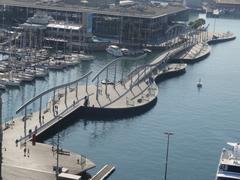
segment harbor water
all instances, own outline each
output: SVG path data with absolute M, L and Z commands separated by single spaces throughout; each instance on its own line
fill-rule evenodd
M 109 179 L 114 180 L 152 180 L 163 179 L 164 174 L 167 139 L 163 132 L 169 131 L 175 133 L 170 138 L 170 142 L 168 172 L 168 180 L 213 180 L 216 172 L 219 158 L 222 149 L 228 141 L 240 141 L 240 135 L 239 131 L 240 123 L 239 119 L 240 115 L 240 98 L 239 94 L 240 85 L 239 81 L 240 73 L 239 49 L 240 39 L 212 46 L 212 51 L 210 56 L 203 61 L 188 66 L 187 71 L 184 75 L 165 81 L 159 84 L 159 92 L 157 104 L 148 112 L 138 116 L 124 119 L 113 119 L 107 120 L 103 118 L 96 121 L 81 118 L 74 124 L 61 131 L 60 134 L 61 147 L 84 155 L 98 165 L 95 169 L 90 171 L 91 175 L 95 173 L 105 164 L 112 164 L 116 166 L 116 170 Z M 18 89 L 8 91 L 3 94 L 3 119 L 8 120 L 15 115 L 15 111 L 24 101 L 48 88 L 77 78 L 91 70 L 95 72 L 112 59 L 104 53 L 96 54 L 97 59 L 91 62 L 82 62 L 79 66 L 63 72 L 51 72 L 49 76 L 45 81 L 41 80 L 37 80 L 32 84 L 27 84 Z M 239 38 L 240 20 L 217 19 L 215 28 L 217 32 L 224 32 L 229 31 L 235 33 Z M 202 80 L 203 86 L 200 90 L 196 87 L 199 77 Z M 136 62 L 131 62 L 122 67 L 135 68 Z M 214 19 L 206 20 L 211 24 L 209 30 L 213 30 Z M 56 137 L 54 136 L 45 141 L 50 144 Z M 141 61 L 143 63 L 150 60 L 153 56 Z

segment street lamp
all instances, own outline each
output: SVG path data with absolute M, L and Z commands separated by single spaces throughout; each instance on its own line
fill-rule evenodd
M 57 160 L 56 164 L 57 162 L 56 167 L 56 173 L 55 176 L 56 174 L 56 179 L 58 179 L 58 176 L 60 172 L 59 171 L 59 140 L 60 138 L 59 133 L 60 129 L 59 122 L 61 117 L 62 119 L 62 116 L 60 116 L 57 114 L 58 121 L 57 124 L 58 128 L 57 139 L 57 151 L 56 149 L 57 155 Z
M 167 175 L 168 161 L 169 145 L 169 137 L 174 134 L 170 132 L 166 132 L 163 134 L 167 135 L 167 149 L 166 158 L 165 167 L 165 171 L 164 180 L 168 179 L 167 178 Z

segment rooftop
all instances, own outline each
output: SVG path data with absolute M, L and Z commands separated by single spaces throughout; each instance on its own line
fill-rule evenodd
M 135 17 L 148 18 L 154 18 L 168 15 L 169 14 L 173 14 L 187 10 L 186 9 L 186 8 L 182 6 L 169 6 L 171 5 L 165 6 L 155 6 L 151 4 L 144 5 L 140 4 L 136 4 L 132 6 L 126 7 L 117 6 L 105 7 L 88 7 L 84 6 L 79 3 L 79 6 L 75 4 L 67 4 L 63 2 L 53 3 L 40 2 L 37 0 L 1 0 L 0 5 L 23 7 L 34 8 L 46 10 L 56 10 L 60 11 L 79 12 L 94 13 L 99 14 L 117 16 Z

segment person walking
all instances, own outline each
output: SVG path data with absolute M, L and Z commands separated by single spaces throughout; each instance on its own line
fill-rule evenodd
M 27 155 L 29 158 L 30 154 L 30 151 L 28 147 L 27 151 Z
M 24 157 L 26 157 L 26 148 L 25 146 L 23 152 L 24 150 Z

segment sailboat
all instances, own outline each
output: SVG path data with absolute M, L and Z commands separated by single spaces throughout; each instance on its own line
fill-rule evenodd
M 198 82 L 197 81 L 197 86 L 198 88 L 202 88 L 202 83 L 200 78 Z

